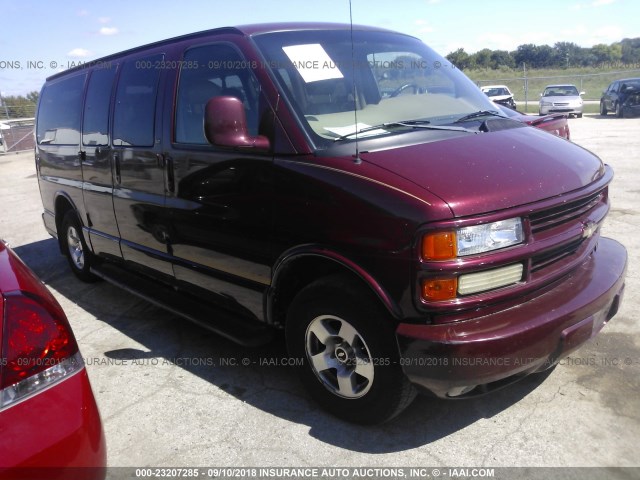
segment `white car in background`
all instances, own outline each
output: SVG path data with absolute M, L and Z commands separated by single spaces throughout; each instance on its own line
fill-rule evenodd
M 489 85 L 481 87 L 481 91 L 486 95 L 494 102 L 512 109 L 516 109 L 516 106 L 512 92 L 509 89 L 506 85 Z
M 566 85 L 548 85 L 541 94 L 539 105 L 539 115 L 547 115 L 550 113 L 564 113 L 568 115 L 574 115 L 581 119 L 583 112 L 583 100 L 581 96 L 585 94 L 584 90 L 580 93 L 575 85 Z

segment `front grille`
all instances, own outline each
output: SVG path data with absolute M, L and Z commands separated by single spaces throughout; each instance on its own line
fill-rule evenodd
M 559 261 L 576 253 L 583 241 L 582 237 L 570 243 L 560 247 L 547 251 L 542 254 L 532 258 L 531 267 L 531 273 L 534 273 Z
M 461 314 L 450 314 L 452 308 L 460 312 L 485 306 L 490 309 L 507 301 L 517 302 L 533 296 L 538 290 L 549 288 L 568 276 L 587 260 L 597 246 L 599 235 L 599 228 L 609 211 L 608 186 L 611 174 L 599 181 L 599 189 L 594 185 L 586 192 L 572 192 L 525 206 L 504 214 L 504 218 L 519 216 L 523 217 L 526 242 L 520 245 L 485 254 L 473 255 L 449 261 L 421 261 L 421 275 L 425 278 L 442 275 L 458 278 L 458 296 L 455 300 L 438 302 L 423 301 L 425 307 L 445 317 L 437 321 L 455 321 L 465 317 Z M 522 276 L 513 277 L 514 282 L 490 284 L 491 274 L 517 264 L 523 266 Z M 460 278 L 468 278 L 478 281 L 473 290 L 464 295 L 460 289 Z M 421 283 L 417 282 L 417 294 L 421 295 Z M 486 290 L 478 288 L 482 283 L 486 281 Z
M 584 215 L 597 205 L 603 199 L 603 192 L 601 191 L 588 197 L 571 202 L 534 213 L 529 216 L 531 226 L 531 230 L 534 235 L 539 232 L 558 226 Z

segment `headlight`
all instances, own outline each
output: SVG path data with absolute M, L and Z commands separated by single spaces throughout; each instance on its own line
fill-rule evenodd
M 461 228 L 451 231 L 430 233 L 425 235 L 422 240 L 422 258 L 426 260 L 445 260 L 463 256 L 487 252 L 522 243 L 524 238 L 521 218 L 512 218 L 506 220 L 485 224 Z
M 503 248 L 521 243 L 523 239 L 522 221 L 519 217 L 497 222 L 458 229 L 457 234 L 457 248 L 458 256 L 462 256 L 480 253 Z
M 540 104 L 542 106 L 552 106 L 552 102 L 541 101 Z

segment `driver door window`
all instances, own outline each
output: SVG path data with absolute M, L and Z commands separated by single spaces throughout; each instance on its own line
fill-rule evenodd
M 175 130 L 175 140 L 179 143 L 203 145 L 208 144 L 204 132 L 204 112 L 206 104 L 213 96 L 230 96 L 238 98 L 244 105 L 250 135 L 256 135 L 258 130 L 258 100 L 259 90 L 255 79 L 247 67 L 247 63 L 236 50 L 227 45 L 207 45 L 191 48 L 185 52 L 179 83 L 176 107 Z

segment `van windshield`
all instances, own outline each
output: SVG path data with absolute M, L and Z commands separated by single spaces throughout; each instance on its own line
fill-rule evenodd
M 327 147 L 337 140 L 353 140 L 357 131 L 359 138 L 389 134 L 418 127 L 450 125 L 471 113 L 499 110 L 460 70 L 415 38 L 391 32 L 353 30 L 318 30 L 281 32 L 256 35 L 254 39 L 283 94 L 299 118 L 318 148 Z

